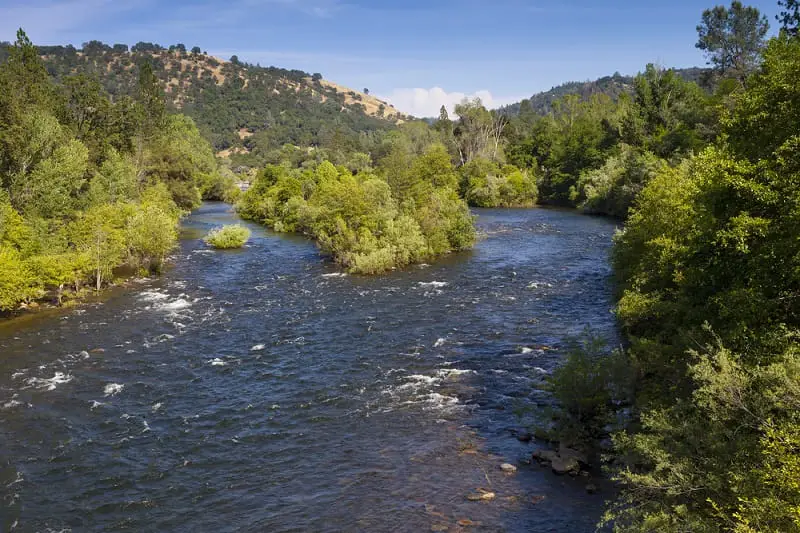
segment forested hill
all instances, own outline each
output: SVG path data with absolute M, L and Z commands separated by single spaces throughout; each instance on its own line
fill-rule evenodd
M 275 148 L 287 143 L 303 146 L 328 145 L 333 137 L 354 138 L 361 133 L 389 128 L 405 117 L 391 105 L 363 92 L 352 90 L 324 80 L 320 74 L 242 63 L 234 55 L 229 62 L 206 54 L 196 47 L 189 51 L 182 44 L 167 48 L 151 43 L 139 43 L 129 48 L 123 44 L 108 45 L 98 41 L 91 41 L 78 50 L 72 46 L 40 46 L 39 51 L 50 74 L 57 80 L 67 75 L 80 73 L 96 76 L 111 97 L 135 94 L 139 65 L 144 61 L 150 62 L 164 89 L 170 107 L 192 117 L 217 151 L 248 152 L 252 134 L 266 132 L 258 139 L 262 149 Z M 8 43 L 0 47 L 0 62 L 6 58 Z
M 569 82 L 556 86 L 549 90 L 532 95 L 528 100 L 534 113 L 542 115 L 549 113 L 552 109 L 553 103 L 568 95 L 578 95 L 584 101 L 598 94 L 605 94 L 616 100 L 622 93 L 631 93 L 633 89 L 634 77 L 616 73 L 611 76 L 606 76 L 593 81 Z M 674 69 L 675 73 L 682 79 L 703 85 L 709 71 L 708 69 L 693 67 L 695 68 Z M 501 108 L 500 111 L 506 114 L 513 115 L 519 114 L 521 101 Z

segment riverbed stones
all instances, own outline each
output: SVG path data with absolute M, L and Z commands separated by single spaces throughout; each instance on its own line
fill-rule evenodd
M 509 463 L 504 463 L 500 465 L 500 469 L 504 472 L 508 474 L 512 474 L 517 472 L 517 467 Z
M 533 439 L 533 435 L 530 433 L 526 431 L 522 431 L 517 433 L 516 438 L 521 442 L 529 442 Z
M 585 489 L 588 494 L 593 494 L 597 493 L 598 489 L 598 488 L 595 484 L 591 483 L 590 483 L 586 485 Z

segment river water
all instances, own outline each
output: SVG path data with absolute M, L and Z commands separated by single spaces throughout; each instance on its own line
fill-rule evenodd
M 557 364 L 568 340 L 588 327 L 615 340 L 607 258 L 614 226 L 606 220 L 558 210 L 476 210 L 483 237 L 473 251 L 451 255 L 438 262 L 377 277 L 346 276 L 320 257 L 313 243 L 301 237 L 278 235 L 253 224 L 250 244 L 240 251 L 210 251 L 199 238 L 212 227 L 237 219 L 227 206 L 209 202 L 184 221 L 183 241 L 170 269 L 161 278 L 140 280 L 73 309 L 45 311 L 0 324 L 0 531 L 262 531 L 269 532 L 434 531 L 591 532 L 610 492 L 599 480 L 600 494 L 586 494 L 587 478 L 556 477 L 548 469 L 520 464 L 539 444 L 518 442 L 512 431 L 545 412 L 549 401 L 538 385 Z M 493 501 L 469 501 L 466 495 L 495 492 Z M 499 470 L 502 462 L 518 463 L 519 471 L 511 476 Z

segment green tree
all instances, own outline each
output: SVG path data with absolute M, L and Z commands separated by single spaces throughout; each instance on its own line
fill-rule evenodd
M 782 8 L 780 14 L 776 16 L 776 19 L 781 22 L 783 30 L 785 30 L 790 36 L 797 36 L 800 23 L 800 2 L 797 0 L 779 0 L 779 4 Z
M 126 241 L 130 255 L 135 258 L 136 263 L 151 272 L 160 272 L 167 255 L 175 246 L 177 239 L 177 219 L 158 204 L 144 201 L 126 223 Z
M 72 237 L 78 250 L 88 256 L 93 273 L 96 290 L 100 290 L 104 281 L 108 280 L 112 277 L 114 268 L 122 264 L 126 251 L 126 247 L 124 227 L 124 218 L 118 204 L 109 204 L 92 208 L 81 214 L 72 227 Z
M 139 74 L 136 97 L 138 103 L 139 103 L 142 115 L 141 134 L 145 139 L 149 139 L 163 126 L 166 115 L 166 108 L 163 90 L 160 82 L 154 72 L 153 66 L 150 61 L 144 60 L 139 64 Z
M 757 8 L 745 6 L 740 1 L 732 1 L 730 8 L 719 6 L 703 11 L 701 24 L 697 26 L 699 38 L 696 46 L 707 53 L 710 62 L 722 76 L 735 78 L 742 82 L 758 66 L 760 55 L 769 26 L 766 16 L 762 16 Z

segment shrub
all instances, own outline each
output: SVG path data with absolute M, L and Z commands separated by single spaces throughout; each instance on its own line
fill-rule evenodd
M 548 378 L 547 387 L 557 402 L 554 431 L 559 441 L 569 446 L 576 446 L 582 448 L 591 447 L 595 441 L 608 433 L 609 427 L 615 420 L 617 402 L 629 400 L 632 390 L 632 369 L 621 351 L 607 352 L 603 340 L 587 332 L 580 341 L 571 343 L 565 362 Z
M 250 237 L 251 233 L 249 229 L 236 223 L 235 225 L 228 225 L 214 229 L 203 239 L 206 243 L 217 249 L 227 249 L 240 248 L 247 242 Z

